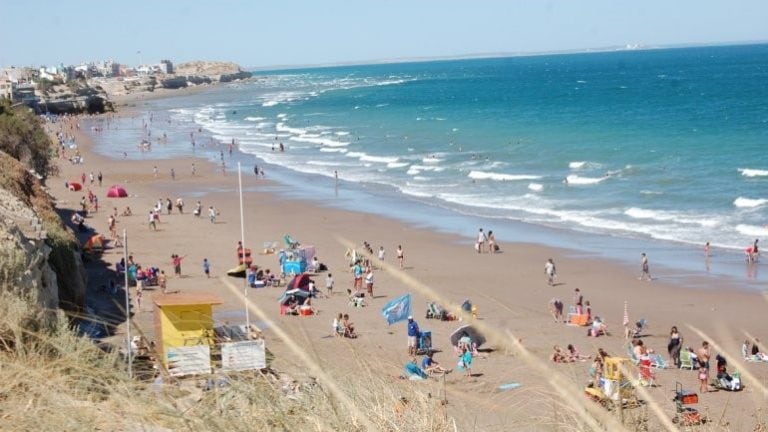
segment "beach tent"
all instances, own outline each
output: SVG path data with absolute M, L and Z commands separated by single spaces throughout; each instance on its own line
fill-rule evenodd
M 227 271 L 227 275 L 229 276 L 242 278 L 246 277 L 246 268 L 247 268 L 246 264 L 239 264 L 239 265 Z
M 78 182 L 69 182 L 68 185 L 69 190 L 72 191 L 79 191 L 82 189 L 82 185 Z
M 460 339 L 464 337 L 469 337 L 472 343 L 476 344 L 477 348 L 486 343 L 486 338 L 474 327 L 470 325 L 466 325 L 459 328 L 451 334 L 450 339 L 452 346 L 458 346 Z
M 286 290 L 279 299 L 281 304 L 285 304 L 290 297 L 293 296 L 299 299 L 302 304 L 304 299 L 310 297 L 309 285 L 310 279 L 308 274 L 304 273 L 294 277 L 286 286 Z
M 107 197 L 112 198 L 120 198 L 127 197 L 128 195 L 127 191 L 121 186 L 117 185 L 112 185 L 109 189 L 107 193 Z
M 92 252 L 99 252 L 103 251 L 104 247 L 104 240 L 102 236 L 97 234 L 89 238 L 86 242 L 84 246 L 84 250 L 89 253 Z
M 308 273 L 303 273 L 296 276 L 287 284 L 286 291 L 297 289 L 303 290 L 309 292 L 309 287 L 310 277 Z

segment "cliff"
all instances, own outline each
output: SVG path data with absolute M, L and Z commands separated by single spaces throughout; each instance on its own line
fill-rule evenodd
M 84 81 L 73 80 L 64 85 L 60 85 L 48 86 L 41 91 L 40 101 L 38 103 L 38 111 L 59 114 L 101 113 L 109 111 L 113 111 L 113 106 L 106 92 L 103 88 L 97 85 L 93 86 Z
M 0 105 L 0 290 L 14 293 L 29 299 L 38 307 L 40 317 L 52 318 L 51 311 L 59 308 L 78 313 L 84 305 L 86 285 L 86 272 L 80 257 L 79 244 L 73 233 L 66 228 L 58 214 L 51 198 L 45 191 L 40 179 L 29 167 L 37 167 L 37 172 L 46 173 L 50 151 L 50 140 L 47 148 L 42 148 L 41 135 L 46 138 L 36 118 L 25 110 L 12 110 L 6 105 Z

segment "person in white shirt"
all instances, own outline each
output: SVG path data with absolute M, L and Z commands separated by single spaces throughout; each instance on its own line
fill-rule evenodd
M 480 228 L 478 233 L 476 249 L 478 253 L 483 253 L 485 249 L 485 244 L 487 240 L 487 238 L 482 228 Z

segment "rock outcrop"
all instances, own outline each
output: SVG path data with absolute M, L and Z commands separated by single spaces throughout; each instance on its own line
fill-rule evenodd
M 73 312 L 80 312 L 84 305 L 87 277 L 81 258 L 79 244 L 72 232 L 66 229 L 54 207 L 50 196 L 46 193 L 37 177 L 18 161 L 0 150 L 0 289 L 19 293 L 31 299 L 44 311 L 53 311 L 60 308 Z
M 43 91 L 37 106 L 38 111 L 59 114 L 102 113 L 113 110 L 112 104 L 103 88 L 99 86 L 92 86 L 83 81 L 73 81 L 65 85 L 59 85 L 51 87 Z

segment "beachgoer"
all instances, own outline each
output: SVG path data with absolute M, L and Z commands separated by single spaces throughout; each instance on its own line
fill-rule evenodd
M 204 258 L 202 265 L 203 271 L 207 278 L 210 278 L 210 263 L 207 258 Z
M 167 276 L 166 276 L 164 271 L 162 269 L 158 277 L 158 283 L 161 289 L 163 294 L 167 294 Z
M 397 252 L 396 250 L 396 255 L 398 260 L 400 269 L 404 269 L 404 253 L 403 249 L 401 245 L 398 245 Z
M 175 172 L 174 168 L 171 168 L 170 171 L 170 173 L 172 180 L 175 180 Z
M 644 280 L 644 279 L 651 282 L 652 278 L 649 272 L 649 267 L 647 255 L 645 253 L 641 253 L 641 274 L 639 278 L 638 276 L 638 280 Z
M 213 206 L 209 206 L 208 213 L 209 218 L 210 222 L 215 224 L 216 214 L 217 216 L 215 208 Z
M 574 345 L 570 344 L 567 347 L 567 353 L 572 361 L 583 361 L 591 358 L 591 356 L 589 356 L 581 355 Z
M 149 211 L 148 224 L 149 228 L 156 231 L 157 227 L 156 226 L 156 221 L 155 212 L 153 211 Z
M 575 291 L 574 298 L 574 304 L 576 309 L 576 313 L 580 315 L 582 314 L 583 306 L 583 296 L 581 293 L 579 288 L 575 288 L 574 293 Z
M 553 353 L 550 357 L 551 361 L 555 362 L 556 363 L 561 363 L 570 362 L 572 361 L 569 356 L 566 355 L 558 345 L 554 345 L 556 346 L 553 346 Z
M 495 253 L 499 251 L 499 247 L 495 239 L 495 235 L 494 235 L 492 230 L 490 230 L 489 229 L 487 238 L 488 244 L 489 253 Z
M 356 261 L 352 269 L 352 272 L 354 277 L 353 288 L 356 292 L 362 288 L 363 269 L 359 261 Z
M 169 216 L 172 212 L 173 205 L 172 201 L 168 198 L 166 198 L 166 205 L 167 213 Z
M 379 250 L 378 248 L 377 256 L 380 262 L 383 262 L 385 258 L 385 250 L 383 246 L 380 246 Z
M 172 264 L 174 268 L 174 272 L 176 277 L 181 277 L 181 266 L 182 260 L 186 257 L 182 257 L 176 254 L 171 255 L 172 260 Z
M 327 295 L 330 297 L 332 294 L 333 287 L 334 281 L 331 273 L 328 273 L 325 280 L 325 283 L 327 291 Z
M 194 176 L 195 176 L 196 172 L 196 167 L 194 161 L 191 165 L 191 175 Z
M 97 175 L 98 184 L 101 188 L 102 185 L 103 175 L 101 171 L 99 171 Z
M 201 217 L 202 205 L 200 201 L 197 201 L 195 209 L 193 212 L 193 215 L 197 217 Z
M 547 282 L 549 286 L 553 286 L 554 282 L 554 280 L 556 277 L 556 272 L 555 265 L 552 258 L 549 258 L 547 262 L 545 264 L 545 273 L 547 277 Z
M 412 316 L 409 316 L 408 319 L 407 333 L 408 339 L 408 353 L 412 356 L 416 355 L 418 346 L 418 339 L 420 331 L 417 323 Z
M 563 302 L 558 298 L 553 298 L 550 302 L 550 311 L 556 323 L 563 322 Z
M 343 316 L 342 313 L 338 313 L 338 315 L 334 318 L 332 326 L 332 331 L 333 329 L 334 336 L 339 337 L 344 336 L 344 329 L 342 325 Z
M 180 214 L 183 214 L 183 208 L 184 204 L 182 198 L 180 197 L 176 199 L 176 205 L 177 209 Z
M 355 331 L 354 324 L 349 320 L 349 316 L 348 314 L 344 314 L 342 320 L 342 324 L 344 331 L 344 336 L 350 338 L 356 338 L 357 336 L 356 332 Z
M 459 361 L 459 368 L 465 372 L 465 377 L 471 377 L 472 353 L 469 347 L 464 347 L 461 357 Z
M 479 253 L 483 253 L 485 249 L 485 244 L 487 240 L 487 238 L 481 227 L 478 232 L 477 240 L 476 245 L 476 251 Z
M 668 344 L 668 352 L 671 359 L 675 367 L 680 367 L 680 352 L 682 345 L 683 339 L 679 333 L 677 327 L 673 326 L 670 331 L 670 336 Z
M 365 277 L 365 283 L 367 292 L 370 297 L 373 298 L 373 297 L 374 275 L 371 267 L 369 267 Z
M 699 374 L 701 375 L 703 370 L 704 376 L 704 380 L 706 384 L 706 380 L 707 382 L 710 367 L 709 362 L 711 356 L 711 352 L 707 341 L 703 341 L 701 347 L 697 350 L 696 354 L 697 360 L 699 364 Z M 703 392 L 707 392 L 704 388 Z
M 153 169 L 153 174 L 154 178 L 157 178 L 158 174 L 158 170 L 157 166 L 154 166 Z
M 444 368 L 436 361 L 433 358 L 434 353 L 432 351 L 428 351 L 424 356 L 422 360 L 422 369 L 429 374 L 443 374 L 449 372 L 449 370 Z
M 705 258 L 708 258 L 710 253 L 710 242 L 706 242 L 704 248 L 704 254 Z

